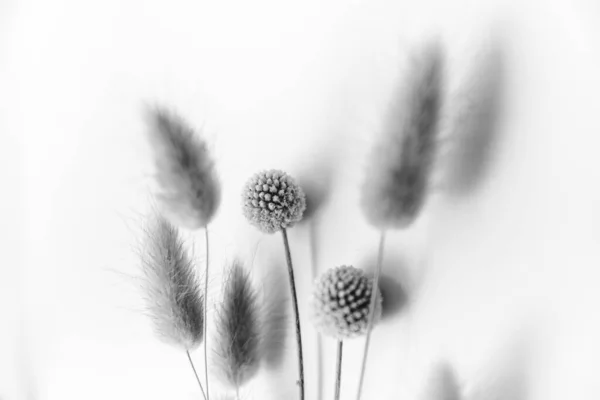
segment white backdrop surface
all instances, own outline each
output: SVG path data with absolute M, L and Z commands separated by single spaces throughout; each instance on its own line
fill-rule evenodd
M 386 318 L 374 333 L 364 399 L 426 399 L 429 379 L 446 364 L 465 399 L 599 399 L 600 391 L 597 364 L 600 359 L 600 294 L 598 290 L 600 201 L 598 148 L 600 75 L 600 7 L 593 1 L 530 1 L 500 2 L 427 0 L 415 2 L 385 0 L 227 1 L 115 1 L 24 1 L 0 3 L 0 124 L 2 139 L 4 261 L 0 269 L 0 310 L 8 328 L 0 332 L 0 400 L 130 399 L 200 399 L 184 354 L 159 343 L 153 336 L 131 277 L 138 270 L 134 247 L 141 215 L 149 209 L 152 165 L 141 113 L 145 104 L 161 103 L 174 108 L 196 126 L 202 126 L 216 155 L 225 198 L 211 230 L 214 245 L 213 266 L 215 285 L 224 262 L 238 253 L 250 259 L 258 248 L 252 269 L 256 283 L 268 294 L 285 265 L 279 236 L 262 236 L 246 225 L 239 207 L 239 191 L 250 173 L 261 168 L 281 168 L 327 193 L 314 224 L 301 225 L 290 232 L 303 316 L 311 282 L 310 233 L 314 234 L 319 270 L 344 263 L 371 269 L 378 235 L 362 218 L 358 204 L 364 162 L 393 86 L 414 47 L 435 36 L 446 46 L 448 107 L 436 185 L 422 217 L 411 230 L 389 235 L 386 276 L 403 287 L 409 302 L 401 311 Z M 453 124 L 452 114 L 467 101 L 462 91 L 482 76 L 495 80 L 502 93 L 497 128 L 470 148 Z M 295 345 L 290 330 L 280 367 L 264 370 L 243 393 L 246 399 L 295 399 Z M 342 399 L 354 399 L 362 344 L 361 339 L 346 343 Z M 326 398 L 332 395 L 334 343 L 326 340 L 324 381 Z M 315 333 L 304 317 L 306 363 L 315 366 Z M 503 72 L 497 75 L 476 69 L 489 53 Z M 307 367 L 308 400 L 316 399 L 316 368 Z M 196 233 L 196 254 L 203 255 L 202 234 Z

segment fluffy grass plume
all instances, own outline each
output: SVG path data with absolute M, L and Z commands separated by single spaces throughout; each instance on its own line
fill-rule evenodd
M 147 112 L 148 131 L 150 140 L 154 148 L 158 189 L 157 197 L 163 212 L 170 222 L 178 226 L 193 229 L 204 227 L 211 221 L 218 208 L 220 201 L 220 185 L 214 169 L 214 164 L 206 144 L 183 119 L 177 115 L 162 108 L 153 108 Z
M 362 192 L 362 207 L 367 220 L 378 229 L 407 227 L 416 219 L 424 203 L 428 189 L 430 174 L 435 156 L 443 92 L 443 64 L 441 48 L 437 44 L 428 46 L 417 58 L 405 77 L 405 84 L 400 86 L 390 105 L 381 138 L 377 143 L 371 155 Z
M 257 293 L 252 285 L 249 273 L 245 270 L 241 261 L 236 259 L 228 266 L 223 285 L 223 299 L 217 313 L 216 325 L 217 333 L 215 355 L 215 359 L 217 370 L 222 381 L 236 391 L 255 375 L 261 358 L 261 322 Z
M 143 278 L 143 288 L 145 296 L 147 311 L 152 320 L 155 331 L 164 342 L 175 345 L 188 351 L 197 347 L 202 342 L 204 321 L 203 310 L 203 295 L 198 284 L 192 260 L 177 229 L 161 216 L 157 214 L 152 214 L 148 217 L 143 246 L 140 253 Z

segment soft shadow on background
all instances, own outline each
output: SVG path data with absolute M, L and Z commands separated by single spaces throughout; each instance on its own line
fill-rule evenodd
M 20 388 L 22 389 L 25 400 L 36 400 L 40 398 L 39 394 L 39 390 L 37 382 L 37 378 L 34 365 L 32 361 L 31 352 L 32 351 L 27 341 L 28 336 L 24 326 L 24 322 L 20 321 L 19 325 L 20 331 L 15 348 L 17 356 L 16 365 L 20 375 Z
M 306 208 L 303 215 L 302 225 L 313 223 L 315 219 L 318 219 L 318 215 L 326 204 L 330 197 L 332 188 L 334 184 L 335 162 L 334 154 L 326 148 L 316 150 L 316 154 L 312 154 L 304 157 L 301 169 L 297 176 L 298 183 L 299 183 L 306 195 Z
M 298 182 L 305 192 L 306 198 L 306 209 L 300 225 L 308 229 L 311 270 L 311 281 L 316 280 L 321 272 L 319 261 L 320 257 L 320 249 L 319 245 L 320 241 L 319 229 L 321 225 L 321 215 L 330 197 L 332 188 L 334 184 L 333 180 L 334 170 L 333 162 L 334 158 L 332 154 L 322 150 L 306 159 L 302 170 L 298 176 Z M 316 385 L 317 389 L 317 400 L 322 399 L 324 393 L 323 370 L 324 366 L 323 351 L 323 341 L 321 335 L 317 331 L 316 336 L 316 346 L 317 360 L 315 365 L 317 380 Z
M 22 356 L 19 374 L 24 383 L 14 400 L 77 399 L 175 399 L 198 393 L 184 359 L 159 345 L 146 331 L 146 322 L 130 322 L 115 315 L 113 304 L 128 303 L 131 295 L 98 279 L 107 267 L 127 269 L 133 258 L 120 242 L 130 236 L 111 212 L 147 204 L 140 194 L 145 183 L 131 183 L 147 169 L 140 155 L 137 107 L 141 98 L 156 98 L 199 118 L 206 103 L 225 126 L 218 136 L 227 142 L 229 178 L 241 181 L 247 176 L 237 165 L 255 165 L 261 160 L 276 167 L 297 159 L 308 167 L 306 173 L 295 174 L 306 188 L 309 199 L 308 216 L 331 216 L 332 248 L 325 247 L 328 238 L 312 234 L 314 258 L 360 260 L 371 239 L 357 212 L 353 185 L 333 208 L 327 205 L 332 185 L 325 175 L 313 181 L 306 176 L 327 167 L 297 155 L 298 147 L 314 149 L 323 132 L 306 120 L 338 118 L 331 126 L 353 132 L 338 161 L 342 191 L 361 169 L 362 146 L 372 131 L 355 129 L 356 113 L 353 104 L 377 108 L 385 88 L 351 63 L 378 58 L 395 68 L 395 58 L 384 56 L 386 51 L 439 21 L 447 23 L 441 33 L 451 42 L 483 18 L 474 2 L 322 1 L 216 3 L 204 1 L 91 2 L 22 0 L 15 9 L 0 2 L 0 42 L 1 128 L 25 140 L 24 176 L 5 182 L 8 219 L 23 231 L 7 229 L 9 238 L 26 237 L 22 252 L 6 251 L 0 282 L 10 330 L 15 303 L 14 288 L 19 276 L 17 257 L 25 256 L 26 297 L 29 340 L 21 343 L 31 354 L 13 345 L 11 333 L 1 349 Z M 510 97 L 523 111 L 514 123 L 519 149 L 511 154 L 507 175 L 528 177 L 542 189 L 528 198 L 540 203 L 517 204 L 513 207 L 480 209 L 467 203 L 464 219 L 446 227 L 450 249 L 430 248 L 432 278 L 441 277 L 445 291 L 429 293 L 433 299 L 412 319 L 422 347 L 438 360 L 438 332 L 448 329 L 448 311 L 467 303 L 465 324 L 454 324 L 453 334 L 466 339 L 443 342 L 464 359 L 438 373 L 442 400 L 528 400 L 519 358 L 507 361 L 495 356 L 478 372 L 459 370 L 484 347 L 470 343 L 485 335 L 502 334 L 481 322 L 477 307 L 494 306 L 519 282 L 495 282 L 493 272 L 520 262 L 534 279 L 527 280 L 527 295 L 544 287 L 561 288 L 552 296 L 565 310 L 562 322 L 582 321 L 563 341 L 568 363 L 559 358 L 548 366 L 571 375 L 546 382 L 550 390 L 590 391 L 592 387 L 577 385 L 598 359 L 598 348 L 589 327 L 597 330 L 596 309 L 594 232 L 589 223 L 597 214 L 593 155 L 598 143 L 592 129 L 598 116 L 591 111 L 597 91 L 597 58 L 576 39 L 577 32 L 594 44 L 595 25 L 583 26 L 575 1 L 552 1 L 545 8 L 534 2 L 517 2 L 508 20 L 516 35 L 508 78 L 521 84 Z M 446 193 L 466 197 L 486 186 L 500 149 L 506 143 L 501 133 L 506 70 L 500 42 L 464 76 L 448 138 Z M 274 256 L 263 285 L 270 309 L 266 323 L 267 370 L 275 387 L 256 388 L 256 399 L 292 385 L 278 381 L 277 372 L 293 378 L 294 349 L 288 284 L 280 238 L 272 238 Z M 383 270 L 384 320 L 403 323 L 403 312 L 423 293 L 410 256 L 394 255 L 391 246 Z M 387 346 L 382 353 L 372 352 L 372 362 L 381 369 L 370 371 L 369 399 L 393 400 L 402 381 L 395 368 L 414 365 L 411 358 L 389 357 Z M 496 228 L 519 207 L 545 218 L 519 220 L 519 228 L 535 233 L 513 247 L 513 257 L 506 257 L 505 235 L 495 236 Z M 332 76 L 355 82 L 331 112 L 320 113 Z M 320 269 L 308 259 L 308 247 L 296 240 L 292 245 L 300 276 L 307 277 Z M 361 347 L 348 345 L 348 375 L 343 376 L 345 389 L 354 391 L 353 368 L 359 361 Z M 18 151 L 3 137 L 5 171 L 18 170 Z M 12 400 L 13 372 L 0 370 L 0 398 Z M 401 346 L 402 328 L 387 322 L 380 336 Z M 308 231 L 326 231 L 310 218 L 289 236 L 296 239 Z M 474 277 L 459 272 L 474 271 L 496 291 L 472 290 Z M 456 390 L 456 369 L 473 390 L 466 397 Z M 372 270 L 377 256 L 367 252 L 358 267 Z M 503 200 L 530 185 L 514 186 L 511 180 Z M 343 45 L 342 57 L 322 58 Z M 499 237 L 492 247 L 475 239 Z M 313 350 L 313 335 L 307 335 L 306 352 Z M 515 311 L 530 298 L 515 298 Z M 533 225 L 548 223 L 550 235 Z M 486 322 L 502 316 L 498 306 Z M 570 399 L 556 394 L 542 400 Z M 8 250 L 19 248 L 11 242 L 4 242 Z M 500 262 L 485 263 L 499 253 Z M 480 226 L 469 218 L 486 220 Z M 571 32 L 559 24 L 572 24 Z M 312 329 L 306 317 L 302 325 Z M 582 395 L 570 398 L 594 400 Z M 588 290 L 589 297 L 576 297 Z M 237 187 L 232 202 L 238 202 Z
M 394 317 L 399 316 L 405 311 L 410 304 L 414 293 L 410 278 L 406 266 L 406 261 L 390 250 L 384 257 L 379 285 L 382 297 L 382 321 L 386 321 L 394 319 Z M 362 268 L 372 274 L 376 268 L 377 260 L 377 252 L 372 252 L 361 262 Z
M 451 365 L 445 362 L 440 362 L 433 367 L 422 391 L 418 399 L 421 400 L 460 400 L 464 399 L 461 393 L 461 389 L 455 372 Z
M 469 73 L 465 74 L 455 95 L 449 102 L 450 112 L 448 134 L 449 149 L 446 160 L 442 186 L 452 195 L 467 195 L 477 190 L 484 181 L 493 165 L 495 158 L 495 152 L 500 143 L 500 126 L 502 115 L 502 105 L 506 71 L 502 43 L 500 37 L 495 37 L 489 44 L 475 59 Z
M 292 320 L 289 315 L 290 304 L 289 291 L 287 284 L 288 276 L 283 264 L 286 261 L 273 259 L 270 263 L 269 269 L 270 273 L 264 286 L 264 296 L 266 306 L 265 315 L 266 316 L 263 343 L 265 354 L 265 361 L 268 368 L 272 369 L 276 369 L 282 366 L 285 358 L 286 348 L 286 339 Z
M 511 334 L 492 355 L 492 357 L 482 370 L 480 376 L 472 382 L 471 389 L 466 400 L 528 400 L 530 396 L 529 386 L 531 379 L 535 338 L 531 330 L 523 329 Z

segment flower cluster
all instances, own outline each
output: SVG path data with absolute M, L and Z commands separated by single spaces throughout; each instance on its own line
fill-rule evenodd
M 301 220 L 306 206 L 305 194 L 295 180 L 284 172 L 279 170 L 270 170 L 257 173 L 247 181 L 242 196 L 243 213 L 250 223 L 266 233 L 274 233 L 282 229 L 289 228 Z
M 373 288 L 373 281 L 360 269 L 350 266 L 340 266 L 328 270 L 315 282 L 312 303 L 313 321 L 318 330 L 327 335 L 340 339 L 357 337 L 366 333 L 370 309 L 370 299 Z M 375 312 L 375 319 L 379 318 L 381 314 L 381 296 L 379 292 Z

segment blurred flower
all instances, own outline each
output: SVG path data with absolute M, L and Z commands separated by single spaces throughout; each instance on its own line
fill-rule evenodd
M 295 180 L 284 172 L 277 170 L 259 172 L 247 181 L 242 196 L 243 213 L 250 223 L 266 233 L 274 233 L 282 229 L 289 228 L 301 220 L 306 206 L 305 194 Z
M 341 266 L 327 270 L 315 283 L 312 301 L 312 320 L 317 329 L 322 333 L 340 340 L 360 336 L 367 332 L 371 296 L 373 280 L 367 277 L 362 270 L 351 266 Z M 374 319 L 378 320 L 381 315 L 381 294 L 379 293 L 375 309 Z
M 149 111 L 147 115 L 149 137 L 154 148 L 156 167 L 156 179 L 159 190 L 157 197 L 163 212 L 170 222 L 178 226 L 193 229 L 204 227 L 209 223 L 214 216 L 218 208 L 220 200 L 220 185 L 214 169 L 214 164 L 205 142 L 180 117 L 161 108 L 156 108 Z

